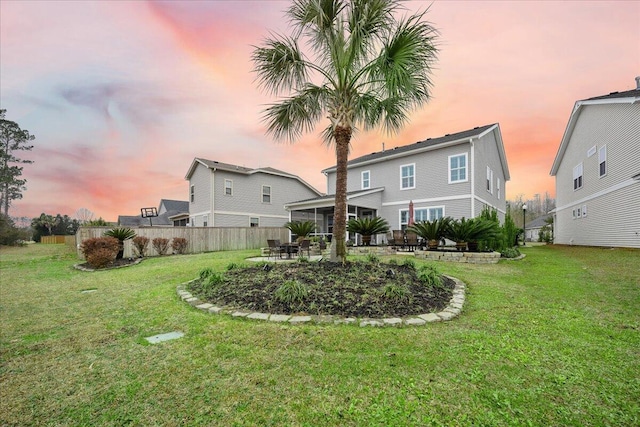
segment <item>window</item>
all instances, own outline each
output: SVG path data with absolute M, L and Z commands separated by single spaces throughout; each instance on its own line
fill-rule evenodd
M 581 208 L 579 207 L 577 208 L 576 209 L 576 214 L 577 218 L 581 218 Z
M 582 188 L 583 184 L 583 165 L 584 164 L 580 163 L 573 169 L 573 187 L 574 191 L 579 189 Z
M 195 200 L 195 187 L 196 186 L 192 185 L 190 187 L 190 202 L 192 202 L 192 204 Z
M 414 210 L 414 222 L 425 221 L 430 221 L 444 217 L 444 207 L 430 207 L 428 208 L 420 208 Z M 408 209 L 401 209 L 400 212 L 400 228 L 404 230 L 408 225 L 409 217 L 409 213 Z
M 208 215 L 204 215 L 203 218 L 203 226 L 206 227 L 208 226 Z
M 577 218 L 577 215 L 575 207 L 572 211 L 572 218 L 575 219 Z
M 370 187 L 370 171 L 362 171 L 361 176 L 361 188 L 364 189 L 369 189 Z
M 262 203 L 271 203 L 271 186 L 262 185 Z
M 401 177 L 401 189 L 410 189 L 415 188 L 415 164 L 408 165 L 404 165 L 400 167 Z
M 606 144 L 599 149 L 598 155 L 599 171 L 599 176 L 602 177 L 606 175 L 607 173 L 606 161 L 607 159 L 607 149 Z
M 259 218 L 250 217 L 250 227 L 258 227 L 259 225 Z
M 493 172 L 488 166 L 487 169 L 487 183 L 486 188 L 489 193 L 493 194 Z
M 497 198 L 499 201 L 501 197 L 501 189 L 500 182 L 500 178 L 497 178 L 496 182 Z
M 467 180 L 467 153 L 453 156 L 449 156 L 449 183 L 466 182 Z
M 232 196 L 233 190 L 233 181 L 228 179 L 225 179 L 224 182 L 224 193 L 225 195 Z
M 582 216 L 583 218 L 587 216 L 587 206 L 586 204 L 582 206 Z

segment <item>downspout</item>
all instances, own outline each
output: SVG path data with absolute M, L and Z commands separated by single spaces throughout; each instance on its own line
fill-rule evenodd
M 215 208 L 215 173 L 216 169 L 214 168 L 212 169 L 211 184 L 211 190 L 210 194 L 211 202 L 210 208 L 211 206 L 211 217 L 209 221 L 209 223 L 211 227 L 215 226 L 215 219 L 214 221 L 215 216 L 214 212 Z
M 471 218 L 475 218 L 475 162 L 474 143 L 473 139 L 469 139 L 470 147 L 470 175 L 471 197 Z

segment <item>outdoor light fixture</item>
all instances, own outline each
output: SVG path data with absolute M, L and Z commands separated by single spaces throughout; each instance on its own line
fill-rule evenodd
M 527 205 L 525 204 L 524 203 L 522 207 L 523 213 L 523 246 L 526 246 L 526 215 Z

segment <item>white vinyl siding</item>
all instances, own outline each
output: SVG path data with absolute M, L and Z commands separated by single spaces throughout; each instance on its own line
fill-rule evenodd
M 415 188 L 415 162 L 414 164 L 402 165 L 400 168 L 401 188 L 402 190 L 411 189 Z
M 583 163 L 579 163 L 578 165 L 574 167 L 573 172 L 573 189 L 576 190 L 580 189 L 583 185 Z
M 607 146 L 605 145 L 599 149 L 598 155 L 599 177 L 604 177 L 607 173 Z
M 449 156 L 449 169 L 448 176 L 449 178 L 448 183 L 466 182 L 468 179 L 467 169 L 468 159 L 467 153 L 457 155 Z
M 270 204 L 271 202 L 271 186 L 263 185 L 262 188 L 262 203 Z
M 232 196 L 233 194 L 233 181 L 228 179 L 225 179 L 224 184 L 224 194 L 228 196 Z
M 362 171 L 361 176 L 361 189 L 369 189 L 370 187 L 370 171 L 368 170 L 366 171 Z

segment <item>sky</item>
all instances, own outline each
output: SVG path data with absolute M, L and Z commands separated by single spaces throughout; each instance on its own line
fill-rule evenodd
M 323 192 L 328 192 L 322 170 L 335 164 L 335 152 L 321 142 L 320 131 L 327 123 L 292 144 L 274 141 L 265 131 L 261 111 L 277 99 L 259 90 L 252 70 L 251 51 L 272 33 L 288 33 L 285 1 L 26 1 L 0 0 L 0 108 L 7 110 L 7 118 L 36 136 L 33 151 L 19 153 L 35 163 L 24 165 L 23 178 L 28 180 L 23 199 L 14 201 L 9 212 L 13 217 L 36 217 L 41 213 L 74 215 L 82 207 L 111 222 L 119 215 L 138 215 L 142 207 L 158 206 L 160 199 L 188 200 L 188 183 L 184 178 L 195 157 L 255 168 L 271 167 L 295 174 Z M 488 124 L 500 123 L 511 179 L 506 185 L 506 198 L 533 198 L 535 194 L 555 196 L 555 183 L 549 172 L 575 101 L 635 88 L 635 77 L 640 75 L 640 1 L 577 2 L 530 1 L 524 2 L 411 1 L 404 4 L 411 12 L 430 8 L 425 17 L 439 32 L 439 55 L 432 77 L 434 83 L 431 101 L 411 114 L 409 123 L 398 133 L 390 136 L 378 130 L 354 135 L 350 159 L 382 149 L 383 141 L 387 149 Z

